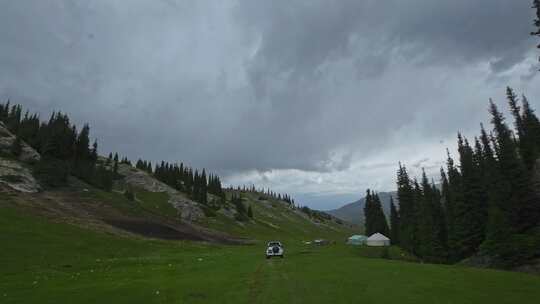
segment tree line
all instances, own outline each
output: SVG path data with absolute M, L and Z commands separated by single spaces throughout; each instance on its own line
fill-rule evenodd
M 294 199 L 288 194 L 284 194 L 273 191 L 269 188 L 266 189 L 262 188 L 257 189 L 254 185 L 248 186 L 244 185 L 242 186 L 238 186 L 235 188 L 230 186 L 229 190 L 235 190 L 239 192 L 260 194 L 259 198 L 260 200 L 273 199 L 286 202 L 292 207 L 296 207 Z
M 58 186 L 65 185 L 69 175 L 73 175 L 93 185 L 106 190 L 111 190 L 114 176 L 112 170 L 97 163 L 98 157 L 98 141 L 90 142 L 90 127 L 86 124 L 79 131 L 76 126 L 72 124 L 68 115 L 60 112 L 53 112 L 48 121 L 40 121 L 38 114 L 30 114 L 27 110 L 23 116 L 22 105 L 11 105 L 9 101 L 0 104 L 0 121 L 4 122 L 8 130 L 16 136 L 12 144 L 11 152 L 13 157 L 18 157 L 22 152 L 22 140 L 41 154 L 41 159 L 38 163 L 33 165 L 34 173 L 45 186 Z
M 459 133 L 457 137 L 459 159 L 457 164 L 447 150 L 446 168 L 441 168 L 440 189 L 423 172 L 420 182 L 409 176 L 406 167 L 400 163 L 397 173 L 397 195 L 399 199 L 399 211 L 392 203 L 390 216 L 392 241 L 412 253 L 428 261 L 439 262 L 456 262 L 476 254 L 488 257 L 492 264 L 503 266 L 517 265 L 534 257 L 540 256 L 540 202 L 538 190 L 540 185 L 538 160 L 540 156 L 540 122 L 525 96 L 519 98 L 510 87 L 506 89 L 509 108 L 514 120 L 513 130 L 505 121 L 505 117 L 491 99 L 489 105 L 492 129 L 488 131 L 480 124 L 480 134 L 471 142 Z
M 368 236 L 378 232 L 383 234 L 388 235 L 389 230 L 385 215 L 382 208 L 381 201 L 377 193 L 373 192 L 369 188 L 366 192 L 364 211 L 365 221 L 365 232 Z
M 34 172 L 43 184 L 53 187 L 66 185 L 69 175 L 73 175 L 90 184 L 108 191 L 112 190 L 114 180 L 122 177 L 118 172 L 119 164 L 133 165 L 127 157 L 121 157 L 116 153 L 110 153 L 104 161 L 99 161 L 97 139 L 91 145 L 89 124 L 85 124 L 80 131 L 72 124 L 68 115 L 60 112 L 53 112 L 48 121 L 41 122 L 38 114 L 30 114 L 27 110 L 23 116 L 23 110 L 21 105 L 11 105 L 10 100 L 5 103 L 0 103 L 0 121 L 4 122 L 8 130 L 16 135 L 10 150 L 11 156 L 17 157 L 22 153 L 23 141 L 40 153 L 41 159 L 37 164 L 33 164 Z M 205 169 L 200 172 L 180 163 L 180 165 L 162 162 L 153 168 L 151 162 L 138 160 L 135 167 L 150 173 L 157 179 L 180 191 L 187 193 L 192 199 L 202 204 L 208 205 L 208 194 L 212 194 L 220 198 L 224 202 L 225 196 L 219 176 L 211 174 L 207 176 Z
M 205 205 L 209 205 L 208 194 L 213 194 L 219 198 L 222 205 L 226 199 L 219 176 L 211 174 L 207 175 L 205 168 L 200 172 L 196 169 L 194 170 L 190 167 L 183 164 L 184 163 L 174 164 L 163 161 L 152 169 L 150 162 L 138 160 L 136 167 L 146 171 L 153 175 L 155 178 L 176 189 L 187 194 L 195 201 Z

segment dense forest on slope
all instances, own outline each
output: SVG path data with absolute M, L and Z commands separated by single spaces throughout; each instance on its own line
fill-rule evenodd
M 99 156 L 97 140 L 90 146 L 90 127 L 86 124 L 79 132 L 66 113 L 54 112 L 48 121 L 42 123 L 37 114 L 30 115 L 27 110 L 23 116 L 22 105 L 12 105 L 9 101 L 0 105 L 0 122 L 4 122 L 6 129 L 16 136 L 7 152 L 5 149 L 0 156 L 15 159 L 21 155 L 24 145 L 28 145 L 40 154 L 35 161 L 28 164 L 41 185 L 52 190 L 68 186 L 69 176 L 74 176 L 104 191 L 123 191 L 126 198 L 135 202 L 137 190 L 127 184 L 115 189 L 114 184 L 124 184 L 126 170 L 123 166 L 140 170 L 146 173 L 151 177 L 186 195 L 190 199 L 198 204 L 206 217 L 217 217 L 218 211 L 234 207 L 235 220 L 241 222 L 251 221 L 254 217 L 254 210 L 250 203 L 245 199 L 248 195 L 257 197 L 259 201 L 275 201 L 282 202 L 292 210 L 297 210 L 314 221 L 340 221 L 325 213 L 297 205 L 290 195 L 275 192 L 269 189 L 258 189 L 253 185 L 224 189 L 219 175 L 207 173 L 206 169 L 194 169 L 183 163 L 158 162 L 155 166 L 149 161 L 140 159 L 134 164 L 126 157 L 121 157 L 116 153 L 110 153 L 107 158 Z
M 441 168 L 441 190 L 423 173 L 420 180 L 409 176 L 405 165 L 400 164 L 397 174 L 399 209 L 391 207 L 390 230 L 394 243 L 427 261 L 435 262 L 454 263 L 473 256 L 482 257 L 484 263 L 496 266 L 513 266 L 525 263 L 540 256 L 540 181 L 539 177 L 540 141 L 540 122 L 525 96 L 520 98 L 508 87 L 507 94 L 508 104 L 514 119 L 514 130 L 508 126 L 503 115 L 492 100 L 489 104 L 492 128 L 488 130 L 481 124 L 480 135 L 471 141 L 458 133 L 458 162 L 448 153 L 446 168 Z M 372 204 L 366 204 L 366 231 L 385 231 L 385 217 L 380 215 L 380 201 L 368 192 Z
M 420 180 L 409 176 L 405 165 L 400 163 L 397 175 L 397 197 L 399 201 L 399 210 L 392 202 L 390 214 L 390 234 L 394 243 L 423 259 L 431 262 L 454 263 L 473 256 L 484 265 L 508 267 L 524 264 L 540 256 L 540 121 L 531 106 L 526 96 L 519 97 L 509 86 L 505 92 L 514 127 L 509 127 L 504 116 L 492 99 L 489 103 L 492 129 L 488 130 L 480 123 L 480 134 L 471 141 L 458 132 L 457 138 L 459 159 L 457 164 L 448 150 L 446 167 L 440 170 L 440 187 L 436 187 L 434 181 L 430 181 L 424 171 Z M 387 231 L 387 221 L 380 211 L 380 199 L 368 190 L 364 212 L 366 233 Z M 540 37 L 540 0 L 533 0 L 537 18 L 533 21 L 537 29 L 530 34 Z

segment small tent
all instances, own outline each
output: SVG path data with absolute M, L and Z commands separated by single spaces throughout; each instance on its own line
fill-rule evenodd
M 366 243 L 367 243 L 368 246 L 390 246 L 390 239 L 380 233 L 375 233 L 368 238 Z
M 363 235 L 354 235 L 350 237 L 349 237 L 347 241 L 347 244 L 352 245 L 363 245 L 366 243 L 367 237 Z

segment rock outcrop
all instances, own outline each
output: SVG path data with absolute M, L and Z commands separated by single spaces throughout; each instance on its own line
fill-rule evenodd
M 27 168 L 24 163 L 33 163 L 40 160 L 40 155 L 35 150 L 22 141 L 22 149 L 21 154 L 16 161 L 16 159 L 11 159 L 11 147 L 16 138 L 1 121 L 0 123 L 0 184 L 4 185 L 14 190 L 27 193 L 34 193 L 40 191 L 40 186 L 32 174 L 30 168 Z
M 0 183 L 12 189 L 20 192 L 31 193 L 35 193 L 40 191 L 40 187 L 38 183 L 32 174 L 30 169 L 26 167 L 17 161 L 6 159 L 0 157 Z
M 126 164 L 120 164 L 118 168 L 118 173 L 124 177 L 124 183 L 130 186 L 152 192 L 166 192 L 169 196 L 169 203 L 177 209 L 181 215 L 182 220 L 193 222 L 205 217 L 204 213 L 197 203 L 191 200 L 178 191 L 154 178 L 154 177 L 143 171 Z
M 3 154 L 5 155 L 10 153 L 11 147 L 15 140 L 15 136 L 10 132 L 4 124 L 0 120 L 0 155 Z M 40 161 L 40 154 L 27 144 L 22 141 L 22 150 L 18 160 L 23 162 L 30 163 L 34 163 Z

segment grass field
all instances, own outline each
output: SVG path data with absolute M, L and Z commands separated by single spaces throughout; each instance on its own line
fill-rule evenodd
M 264 259 L 264 245 L 236 246 L 220 246 L 176 241 L 172 242 L 124 238 L 81 229 L 67 224 L 52 223 L 45 219 L 22 214 L 19 210 L 0 204 L 0 303 L 537 303 L 540 298 L 540 277 L 525 274 L 449 266 L 431 265 L 364 257 L 377 255 L 364 249 L 338 244 L 325 247 L 304 246 L 300 241 L 285 237 L 286 255 L 284 259 Z

